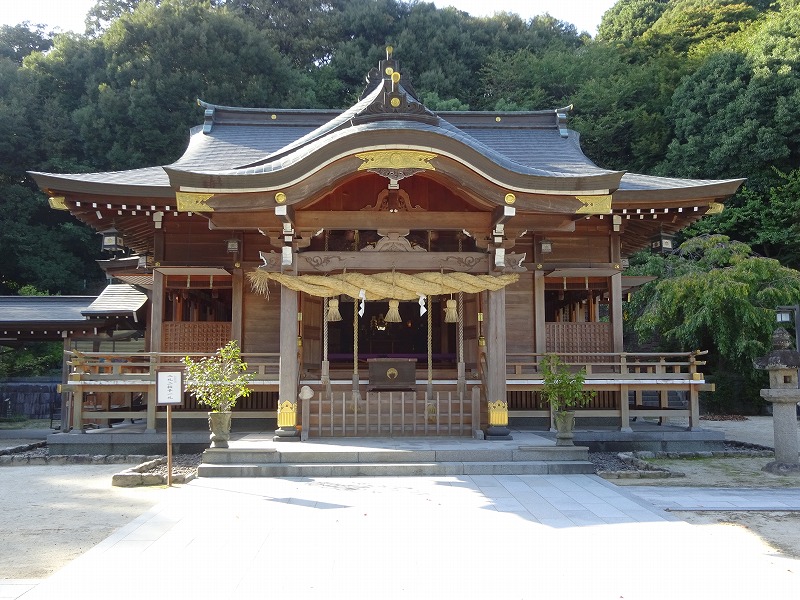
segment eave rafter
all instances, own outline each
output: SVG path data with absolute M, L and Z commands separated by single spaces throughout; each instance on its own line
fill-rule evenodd
M 146 197 L 137 198 L 114 196 L 99 196 L 49 190 L 50 196 L 49 203 L 52 209 L 68 211 L 77 219 L 97 231 L 107 230 L 113 227 L 123 234 L 126 246 L 137 252 L 145 252 L 152 251 L 153 231 L 167 219 L 188 219 L 193 215 L 179 211 L 173 199 Z

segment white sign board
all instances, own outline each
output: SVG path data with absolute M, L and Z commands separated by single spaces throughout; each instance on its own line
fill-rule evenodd
M 157 375 L 157 405 L 178 405 L 182 404 L 183 398 L 182 370 L 174 371 L 159 371 Z

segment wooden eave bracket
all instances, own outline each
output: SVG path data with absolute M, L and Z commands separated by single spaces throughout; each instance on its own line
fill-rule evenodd
M 512 206 L 507 205 L 498 207 L 493 211 L 493 227 L 491 237 L 491 243 L 488 248 L 494 255 L 494 268 L 499 270 L 506 269 L 506 250 L 512 248 L 515 244 L 516 239 L 507 239 L 506 235 L 505 226 L 516 214 L 516 209 Z

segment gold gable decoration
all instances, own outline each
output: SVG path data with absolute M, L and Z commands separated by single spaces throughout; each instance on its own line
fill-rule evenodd
M 363 161 L 357 170 L 388 169 L 404 169 L 413 168 L 425 170 L 435 170 L 434 166 L 430 164 L 431 160 L 437 157 L 437 154 L 422 151 L 410 150 L 376 150 L 356 154 L 355 156 Z
M 65 211 L 69 210 L 66 204 L 66 200 L 64 196 L 51 196 L 48 200 L 49 205 L 51 209 Z
M 581 202 L 582 206 L 576 210 L 576 214 L 611 214 L 612 210 L 612 195 L 587 196 L 583 195 L 579 195 L 575 198 Z
M 176 192 L 176 202 L 178 210 L 182 212 L 213 212 L 214 208 L 207 204 L 207 201 L 215 195 L 214 193 L 206 193 L 184 192 Z
M 519 274 L 485 275 L 478 275 L 456 272 L 451 273 L 429 272 L 411 274 L 388 272 L 367 275 L 360 273 L 343 273 L 329 276 L 311 275 L 296 275 L 269 272 L 258 269 L 247 274 L 254 292 L 267 296 L 269 281 L 275 281 L 291 290 L 305 293 L 313 296 L 330 298 L 342 295 L 359 298 L 363 290 L 366 300 L 381 300 L 385 299 L 406 300 L 418 300 L 420 296 L 432 296 L 447 295 L 463 292 L 473 294 L 488 290 L 495 291 L 518 281 Z

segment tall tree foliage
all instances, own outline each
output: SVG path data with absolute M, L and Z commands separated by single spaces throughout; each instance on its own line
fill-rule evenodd
M 620 0 L 605 13 L 598 29 L 598 39 L 607 42 L 625 44 L 631 44 L 646 33 L 667 9 L 669 4 L 668 0 Z
M 28 21 L 15 26 L 5 25 L 0 28 L 0 57 L 8 58 L 21 65 L 24 58 L 33 52 L 43 52 L 49 50 L 52 46 L 51 35 L 46 33 L 43 25 L 31 25 Z
M 659 276 L 658 280 L 649 284 L 634 297 L 627 310 L 628 318 L 633 320 L 633 327 L 641 338 L 658 340 L 664 349 L 700 348 L 710 350 L 709 359 L 714 378 L 722 387 L 711 400 L 716 408 L 726 410 L 746 408 L 755 409 L 759 405 L 758 390 L 763 384 L 763 376 L 753 368 L 752 359 L 767 352 L 771 335 L 776 325 L 774 308 L 781 305 L 800 304 L 800 272 L 783 266 L 776 260 L 753 255 L 749 246 L 720 235 L 694 237 L 680 245 L 679 252 L 671 256 L 643 255 L 634 263 L 631 273 Z M 736 379 L 743 387 L 738 390 L 724 386 L 726 377 Z
M 188 128 L 197 122 L 199 112 L 195 100 L 200 97 L 212 102 L 256 106 L 313 106 L 315 102 L 306 79 L 290 67 L 253 25 L 225 11 L 211 9 L 207 1 L 165 0 L 158 5 L 142 2 L 134 12 L 118 18 L 98 41 L 103 57 L 103 68 L 95 72 L 83 95 L 83 106 L 72 114 L 80 129 L 81 137 L 91 156 L 103 159 L 102 168 L 136 167 L 162 163 L 175 159 L 183 149 Z

